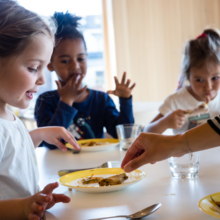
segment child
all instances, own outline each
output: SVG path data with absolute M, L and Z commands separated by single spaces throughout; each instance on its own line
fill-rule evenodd
M 182 66 L 182 79 L 186 78 L 189 82 L 189 85 L 181 88 L 176 92 L 167 97 L 159 109 L 159 114 L 155 117 L 151 123 L 144 128 L 144 132 L 162 133 L 169 128 L 173 129 L 173 133 L 176 134 L 184 133 L 185 131 L 205 122 L 210 118 L 220 113 L 220 94 L 219 90 L 220 86 L 220 37 L 217 30 L 207 29 L 197 38 L 189 41 L 186 46 L 185 49 Z M 209 112 L 205 114 L 193 115 L 187 114 L 188 110 L 194 109 L 205 102 L 208 103 Z M 184 80 L 179 84 L 182 85 Z
M 34 94 L 38 90 L 40 85 L 44 84 L 43 70 L 49 61 L 52 53 L 53 47 L 54 37 L 48 25 L 44 22 L 35 14 L 25 9 L 12 0 L 0 0 L 0 139 L 0 213 L 1 219 L 40 219 L 46 210 L 58 202 L 69 202 L 70 200 L 67 196 L 60 194 L 52 194 L 53 190 L 58 187 L 58 183 L 48 184 L 40 193 L 38 185 L 39 180 L 36 156 L 33 149 L 43 140 L 56 145 L 63 150 L 67 150 L 65 146 L 60 140 L 61 138 L 70 143 L 76 148 L 79 149 L 78 145 L 70 133 L 65 129 L 61 127 L 52 127 L 42 128 L 31 131 L 29 135 L 22 122 L 11 112 L 7 109 L 7 104 L 19 108 L 27 108 Z
M 63 126 L 69 130 L 76 139 L 104 138 L 103 129 L 105 126 L 108 133 L 115 138 L 117 137 L 115 125 L 130 123 L 134 123 L 132 108 L 132 99 L 131 94 L 132 90 L 135 86 L 135 84 L 129 87 L 130 82 L 129 78 L 126 82 L 126 73 L 123 74 L 121 84 L 115 76 L 116 89 L 113 91 L 108 91 L 109 94 L 113 94 L 119 97 L 120 103 L 120 112 L 118 112 L 111 98 L 106 93 L 89 89 L 85 86 L 82 85 L 82 81 L 87 71 L 87 54 L 85 41 L 83 36 L 77 29 L 79 17 L 74 16 L 68 13 L 64 14 L 55 12 L 54 18 L 57 22 L 58 28 L 55 36 L 56 40 L 56 46 L 54 49 L 48 68 L 51 71 L 55 71 L 59 80 L 57 82 L 58 90 L 47 92 L 39 96 L 35 108 L 35 117 L 38 127 L 56 125 Z M 45 143 L 49 148 L 53 149 L 55 147 Z

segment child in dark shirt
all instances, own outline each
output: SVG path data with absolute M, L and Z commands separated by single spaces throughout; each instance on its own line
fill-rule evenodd
M 87 57 L 86 44 L 82 33 L 77 30 L 78 22 L 81 18 L 70 14 L 58 13 L 56 11 L 53 17 L 56 20 L 58 27 L 57 31 L 55 35 L 56 43 L 48 68 L 51 71 L 55 71 L 58 77 L 58 81 L 56 81 L 58 89 L 53 91 L 46 92 L 39 96 L 35 108 L 35 117 L 38 127 L 47 126 L 63 126 L 69 130 L 77 140 L 83 139 L 102 138 L 104 137 L 103 127 L 105 127 L 107 131 L 112 137 L 116 138 L 117 136 L 115 126 L 121 124 L 134 123 L 134 120 L 132 106 L 132 98 L 131 94 L 132 90 L 135 86 L 135 83 L 130 86 L 130 79 L 126 80 L 126 73 L 124 73 L 121 82 L 119 82 L 116 76 L 115 81 L 116 87 L 114 91 L 109 91 L 106 93 L 89 89 L 85 86 L 82 85 L 82 81 L 86 74 L 87 70 Z M 113 94 L 119 97 L 120 105 L 120 112 L 117 110 L 113 101 L 108 94 Z M 44 141 L 44 145 L 52 149 L 57 147 L 48 144 Z

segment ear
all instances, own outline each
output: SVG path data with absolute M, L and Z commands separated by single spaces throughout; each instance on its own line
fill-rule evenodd
M 52 72 L 53 70 L 54 72 L 54 69 L 52 63 L 50 62 L 47 66 L 48 70 Z

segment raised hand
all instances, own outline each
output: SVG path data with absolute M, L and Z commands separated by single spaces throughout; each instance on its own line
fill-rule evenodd
M 58 92 L 60 96 L 60 100 L 71 106 L 78 96 L 87 89 L 87 86 L 85 86 L 82 88 L 81 89 L 82 80 L 84 76 L 84 74 L 83 74 L 79 76 L 75 75 L 72 75 L 74 76 L 70 77 L 66 84 L 63 86 L 62 86 L 60 81 L 56 81 L 57 86 L 58 88 Z
M 63 194 L 54 194 L 52 193 L 54 189 L 58 187 L 58 183 L 57 182 L 49 184 L 42 190 L 42 191 L 26 199 L 25 213 L 29 220 L 40 220 L 44 215 L 45 211 L 53 206 L 57 203 L 61 202 L 66 203 L 70 202 L 70 198 L 66 196 Z
M 126 72 L 124 72 L 122 78 L 121 83 L 119 83 L 118 78 L 115 76 L 114 78 L 116 86 L 115 90 L 110 90 L 106 92 L 109 94 L 113 94 L 119 97 L 124 98 L 130 98 L 131 94 L 132 91 L 136 84 L 134 83 L 129 87 L 131 80 L 130 82 L 130 78 L 129 80 L 128 78 L 126 82 Z
M 184 125 L 186 116 L 185 115 L 184 111 L 179 109 L 177 110 L 172 112 L 167 114 L 167 115 L 164 116 L 165 121 L 166 119 L 166 123 L 168 126 L 168 128 L 176 129 L 180 128 Z

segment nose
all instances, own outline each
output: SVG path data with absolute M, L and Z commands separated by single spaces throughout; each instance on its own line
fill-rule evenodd
M 212 89 L 212 81 L 211 80 L 207 80 L 205 83 L 205 89 L 208 90 Z
M 41 71 L 37 79 L 36 84 L 37 85 L 41 85 L 45 84 L 45 78 L 43 72 Z
M 74 69 L 78 69 L 79 67 L 79 62 L 77 60 L 73 60 L 71 64 L 71 68 Z

